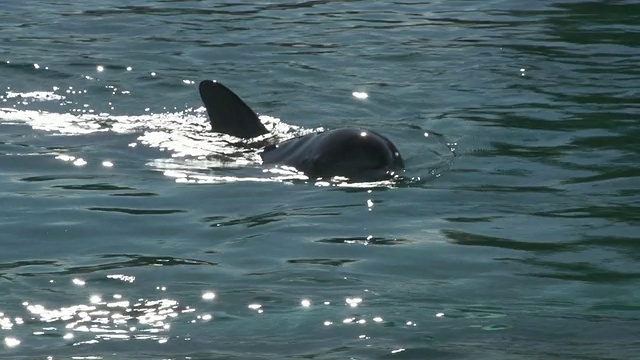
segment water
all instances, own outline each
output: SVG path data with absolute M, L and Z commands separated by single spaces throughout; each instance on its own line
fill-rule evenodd
M 0 7 L 0 230 L 0 356 L 15 359 L 251 359 L 280 358 L 357 359 L 446 359 L 635 358 L 640 348 L 640 277 L 639 106 L 640 6 L 634 1 L 330 1 L 231 2 L 169 1 L 8 1 Z M 209 132 L 196 87 L 200 79 L 218 79 L 234 90 L 262 115 L 278 136 L 287 137 L 322 127 L 361 126 L 381 131 L 398 145 L 414 181 L 400 184 L 311 184 L 291 174 L 257 166 L 254 155 Z M 364 91 L 367 100 L 352 95 Z

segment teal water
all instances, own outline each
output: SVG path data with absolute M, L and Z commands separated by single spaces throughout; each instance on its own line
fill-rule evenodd
M 640 133 L 640 5 L 634 1 L 301 1 L 259 2 L 7 0 L 0 7 L 0 355 L 1 359 L 260 359 L 283 358 L 346 359 L 632 359 L 640 352 L 640 147 L 637 140 Z M 218 79 L 238 93 L 283 137 L 321 127 L 363 126 L 391 137 L 405 157 L 410 182 L 401 184 L 314 184 L 256 164 L 254 155 L 209 132 L 197 91 L 201 79 Z

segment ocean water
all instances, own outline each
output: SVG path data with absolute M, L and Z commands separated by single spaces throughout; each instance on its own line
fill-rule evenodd
M 6 359 L 633 359 L 640 353 L 640 20 L 638 1 L 460 1 L 114 1 L 3 0 L 0 11 L 0 355 Z M 316 130 L 353 126 L 375 129 L 395 142 L 406 160 L 406 182 L 390 183 L 313 182 L 285 169 L 261 166 L 253 152 L 230 138 L 211 133 L 196 89 L 200 79 L 220 80 L 243 98 L 282 139 Z

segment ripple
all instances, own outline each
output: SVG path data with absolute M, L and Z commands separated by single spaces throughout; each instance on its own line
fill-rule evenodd
M 312 259 L 291 259 L 286 261 L 287 263 L 296 264 L 302 264 L 321 265 L 338 266 L 342 266 L 358 261 L 354 259 L 335 259 L 317 258 Z
M 60 262 L 52 260 L 23 260 L 21 261 L 17 261 L 10 263 L 0 263 L 0 271 L 14 269 L 22 267 L 41 266 L 45 266 L 58 267 L 62 265 Z
M 167 215 L 181 213 L 186 213 L 186 210 L 172 209 L 135 209 L 127 208 L 105 207 L 90 207 L 86 209 L 91 211 L 110 212 L 120 213 L 130 215 Z
M 636 224 L 640 219 L 640 206 L 636 206 L 624 204 L 611 204 L 608 206 L 596 206 L 576 207 L 547 211 L 534 213 L 533 215 L 555 218 L 596 218 L 610 220 L 616 222 L 625 222 L 631 224 Z
M 601 283 L 634 282 L 640 279 L 640 272 L 632 271 L 621 271 L 606 269 L 607 265 L 598 265 L 585 262 L 566 262 L 535 259 L 513 259 L 512 261 L 544 268 L 548 270 L 543 272 L 528 272 L 523 275 L 539 278 L 545 278 L 593 283 Z
M 146 192 L 128 192 L 126 193 L 120 193 L 110 194 L 110 196 L 133 197 L 153 197 L 158 196 L 160 195 L 156 193 Z
M 71 185 L 56 185 L 52 187 L 57 188 L 68 190 L 77 190 L 98 191 L 106 191 L 129 190 L 135 190 L 130 187 L 119 186 L 103 183 L 92 183 L 94 184 Z
M 64 270 L 44 272 L 23 272 L 18 274 L 22 276 L 30 276 L 42 274 L 61 275 L 70 275 L 87 274 L 111 270 L 140 267 L 175 266 L 214 266 L 218 265 L 217 263 L 203 260 L 173 257 L 167 256 L 154 256 L 131 254 L 109 254 L 105 255 L 101 255 L 100 258 L 107 259 L 115 259 L 124 258 L 129 260 L 117 261 L 113 261 L 101 264 L 78 266 L 65 266 L 63 262 L 42 260 L 30 261 L 24 261 L 8 264 L 0 264 L 0 270 L 5 269 L 10 269 L 27 266 L 52 266 L 58 268 L 64 267 Z
M 59 175 L 43 175 L 27 177 L 19 179 L 22 181 L 29 182 L 42 182 L 62 180 L 95 180 L 97 177 L 94 175 L 82 175 L 70 174 L 68 175 L 64 174 Z
M 413 240 L 398 238 L 390 238 L 367 236 L 365 237 L 339 237 L 316 240 L 315 241 L 320 243 L 339 244 L 344 244 L 351 245 L 355 244 L 362 245 L 404 245 L 409 244 L 414 242 Z

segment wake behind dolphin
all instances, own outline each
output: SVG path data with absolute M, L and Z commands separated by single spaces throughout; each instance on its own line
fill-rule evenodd
M 404 162 L 396 146 L 387 138 L 373 131 L 357 128 L 342 128 L 316 133 L 308 134 L 264 147 L 260 155 L 264 164 L 291 166 L 313 179 L 340 176 L 359 181 L 384 180 L 400 178 L 398 172 L 404 170 Z M 233 92 L 219 82 L 204 79 L 199 86 L 199 91 L 211 124 L 212 131 L 229 135 L 244 139 L 249 139 L 269 133 L 253 110 Z

